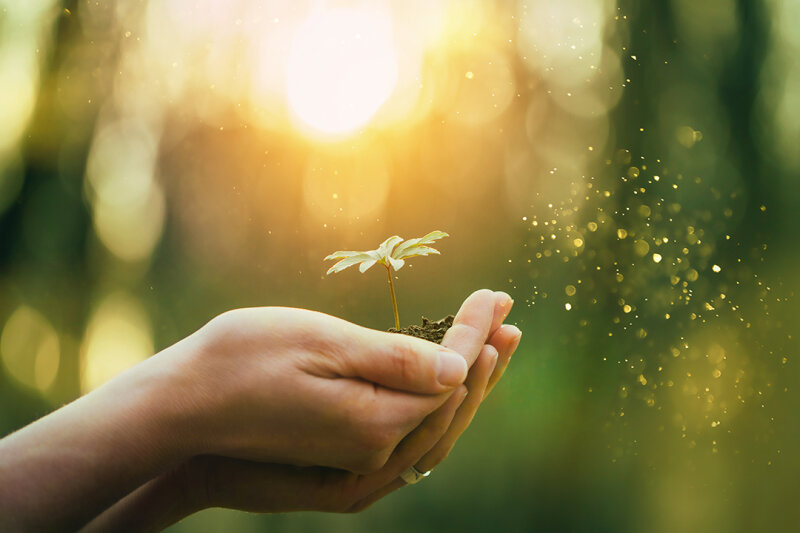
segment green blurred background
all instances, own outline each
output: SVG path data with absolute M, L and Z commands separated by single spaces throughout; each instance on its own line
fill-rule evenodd
M 278 304 L 319 310 L 381 330 L 393 325 L 386 280 L 377 272 L 326 275 L 322 257 L 338 249 L 370 249 L 394 233 L 410 239 L 438 228 L 452 235 L 438 246 L 443 256 L 415 259 L 396 276 L 401 322 L 453 313 L 468 293 L 481 286 L 508 291 L 517 302 L 509 320 L 523 329 L 524 338 L 507 374 L 449 458 L 426 483 L 400 491 L 360 515 L 301 514 L 262 516 L 219 510 L 205 511 L 172 528 L 177 531 L 796 531 L 800 433 L 795 300 L 800 159 L 800 3 L 793 0 L 546 1 L 345 1 L 161 0 L 78 2 L 0 0 L 0 435 L 13 431 L 190 333 L 224 309 Z

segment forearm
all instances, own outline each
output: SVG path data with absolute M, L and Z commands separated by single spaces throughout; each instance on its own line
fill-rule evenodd
M 80 533 L 94 533 L 111 531 L 118 532 L 130 531 L 143 532 L 155 532 L 160 531 L 200 509 L 192 495 L 203 480 L 192 479 L 193 472 L 189 465 L 190 461 L 152 479 L 117 502 L 94 519 L 82 529 Z
M 191 426 L 192 415 L 179 400 L 184 386 L 179 373 L 180 365 L 176 364 L 184 354 L 185 346 L 179 343 L 116 378 L 104 386 L 0 441 L 0 531 L 76 530 L 122 497 L 158 474 L 168 470 L 197 451 L 193 446 Z

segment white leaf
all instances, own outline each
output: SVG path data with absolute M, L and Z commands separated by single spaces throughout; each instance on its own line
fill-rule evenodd
M 359 269 L 360 272 L 363 273 L 373 266 L 377 261 L 376 259 L 372 259 L 364 261 L 360 264 Z
M 324 258 L 324 260 L 329 260 L 340 259 L 355 256 L 364 252 L 352 251 L 338 251 L 331 254 Z
M 422 245 L 417 245 L 405 249 L 399 254 L 395 254 L 395 258 L 402 258 L 404 259 L 417 256 L 424 256 L 432 254 L 440 254 L 440 252 L 434 248 Z
M 396 259 L 388 256 L 388 260 L 392 267 L 395 271 L 399 270 L 403 266 L 405 262 L 401 259 Z
M 427 255 L 431 253 L 439 253 L 429 251 L 425 253 L 409 252 L 409 249 L 424 244 L 429 244 L 441 238 L 449 236 L 447 233 L 437 230 L 422 237 L 407 240 L 401 244 L 394 250 L 393 257 L 398 258 L 409 257 L 415 255 Z M 429 250 L 433 250 L 433 248 L 429 248 Z
M 328 270 L 326 274 L 337 273 L 349 267 L 364 261 L 372 260 L 368 254 L 360 251 L 357 255 L 340 260 L 339 262 L 335 264 Z
M 419 243 L 426 244 L 431 243 L 441 238 L 447 237 L 450 235 L 440 230 L 435 230 L 424 236 L 420 239 Z

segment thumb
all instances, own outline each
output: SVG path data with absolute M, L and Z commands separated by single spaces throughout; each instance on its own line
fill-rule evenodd
M 462 384 L 466 378 L 468 369 L 465 359 L 455 351 L 431 342 L 402 334 L 366 330 L 360 349 L 353 350 L 346 355 L 350 373 L 365 380 L 390 388 L 408 392 L 423 394 L 438 394 L 450 391 Z

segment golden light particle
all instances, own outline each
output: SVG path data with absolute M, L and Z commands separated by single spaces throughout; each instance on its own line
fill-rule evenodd
M 686 279 L 693 282 L 697 280 L 699 275 L 697 271 L 698 270 L 696 270 L 692 268 L 687 271 L 686 275 Z
M 574 246 L 577 248 L 578 248 L 582 247 L 584 243 L 583 239 L 579 238 L 575 238 L 573 241 Z
M 598 227 L 597 223 L 592 221 L 587 224 L 587 228 L 592 232 L 596 231 Z
M 471 71 L 467 71 L 465 74 L 465 78 L 468 79 L 472 80 L 474 77 L 474 73 Z
M 565 308 L 567 311 L 571 310 L 572 307 L 570 303 L 565 303 Z
M 715 264 L 712 266 L 712 270 L 716 273 L 718 273 L 721 271 L 721 267 L 719 265 Z
M 567 285 L 565 288 L 565 292 L 568 296 L 572 296 L 576 294 L 576 287 L 572 285 Z
M 662 259 L 662 257 L 660 254 L 656 253 L 655 252 L 652 256 L 653 261 L 656 263 L 660 263 Z
M 626 314 L 631 312 L 632 308 L 630 305 L 626 304 L 623 306 L 623 310 Z
M 621 228 L 617 230 L 617 235 L 619 239 L 625 239 L 627 236 L 628 235 L 627 230 Z

